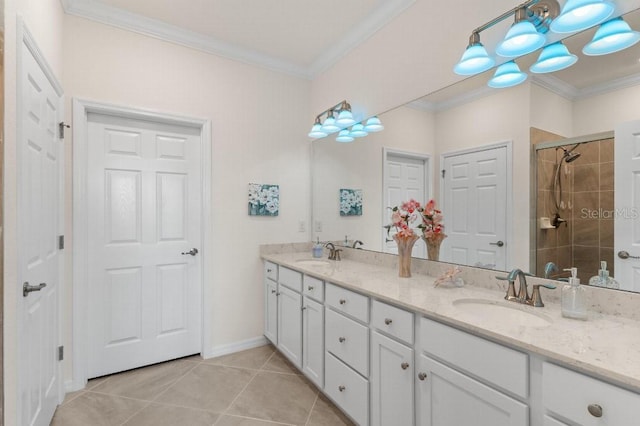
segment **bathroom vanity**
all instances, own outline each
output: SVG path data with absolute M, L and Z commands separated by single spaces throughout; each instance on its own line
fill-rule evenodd
M 397 278 L 397 269 L 388 264 L 394 258 L 375 253 L 370 261 L 352 260 L 347 249 L 342 261 L 311 260 L 307 252 L 264 253 L 265 336 L 326 395 L 359 425 L 500 426 L 559 426 L 594 425 L 623 426 L 640 424 L 640 321 L 591 311 L 588 321 L 569 320 L 561 317 L 559 304 L 550 302 L 542 309 L 507 302 L 493 271 L 465 267 L 463 273 L 487 286 L 470 285 L 460 288 L 434 287 L 434 276 L 415 272 L 411 278 Z

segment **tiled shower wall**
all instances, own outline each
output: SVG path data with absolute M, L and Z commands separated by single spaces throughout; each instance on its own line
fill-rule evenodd
M 582 283 L 587 283 L 591 277 L 597 274 L 601 260 L 607 261 L 608 268 L 614 275 L 613 266 L 614 174 L 613 139 L 606 139 L 581 144 L 574 150 L 582 155 L 570 164 L 563 163 L 560 173 L 562 181 L 564 208 L 560 210 L 560 216 L 567 221 L 556 229 L 541 229 L 537 225 L 536 268 L 537 275 L 542 275 L 546 262 L 553 261 L 561 270 L 574 266 L 578 268 L 578 275 Z M 552 218 L 556 211 L 552 190 L 555 169 L 563 154 L 562 150 L 551 149 L 537 151 L 537 218 L 544 217 Z M 531 128 L 531 144 L 563 139 L 556 135 L 537 129 Z

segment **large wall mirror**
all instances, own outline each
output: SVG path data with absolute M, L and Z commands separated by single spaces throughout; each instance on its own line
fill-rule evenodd
M 620 165 L 615 161 L 623 145 L 629 158 L 640 154 L 640 129 L 632 123 L 640 120 L 640 43 L 623 51 L 603 56 L 587 57 L 581 53 L 582 47 L 592 39 L 595 28 L 565 39 L 564 44 L 580 58 L 573 67 L 550 74 L 531 74 L 525 83 L 508 89 L 489 89 L 486 84 L 493 74 L 493 69 L 379 115 L 386 129 L 350 143 L 339 143 L 331 136 L 313 141 L 312 238 L 324 241 L 362 241 L 362 249 L 393 253 L 394 247 L 384 228 L 389 219 L 388 207 L 397 202 L 399 193 L 424 201 L 434 198 L 443 212 L 446 237 L 441 248 L 440 261 L 503 270 L 519 267 L 543 277 L 545 263 L 554 262 L 560 269 L 577 266 L 583 283 L 587 283 L 605 261 L 622 290 L 640 291 L 640 282 L 634 283 L 634 257 L 640 254 L 640 218 L 633 214 L 635 207 L 624 198 L 634 190 L 630 164 Z M 355 214 L 341 214 L 340 195 L 355 191 L 362 206 Z M 623 15 L 633 29 L 640 30 L 640 9 Z M 540 53 L 534 53 L 516 61 L 525 72 Z M 426 257 L 425 244 L 415 244 L 414 257 Z M 630 254 L 626 260 L 617 255 L 621 250 Z

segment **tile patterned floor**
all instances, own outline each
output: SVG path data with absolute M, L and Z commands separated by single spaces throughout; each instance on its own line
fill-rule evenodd
M 354 425 L 276 350 L 270 345 L 204 361 L 198 356 L 191 357 L 91 380 L 84 390 L 67 395 L 63 404 L 56 410 L 51 426 L 174 426 L 276 426 L 281 425 L 334 426 Z

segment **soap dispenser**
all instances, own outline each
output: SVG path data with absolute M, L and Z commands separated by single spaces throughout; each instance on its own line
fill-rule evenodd
M 320 244 L 319 237 L 317 237 L 317 243 L 313 246 L 312 251 L 312 256 L 315 258 L 322 258 L 323 254 L 323 246 Z
M 619 289 L 619 285 L 616 280 L 610 277 L 607 268 L 607 261 L 601 261 L 600 263 L 601 269 L 598 270 L 598 276 L 592 277 L 589 281 L 589 285 L 598 286 L 602 287 L 609 288 Z
M 568 284 L 565 285 L 562 290 L 561 301 L 562 314 L 564 317 L 576 319 L 587 320 L 587 303 L 586 290 L 580 285 L 580 281 L 577 275 L 577 268 L 573 267 L 564 271 L 571 271 L 571 276 L 568 280 Z

